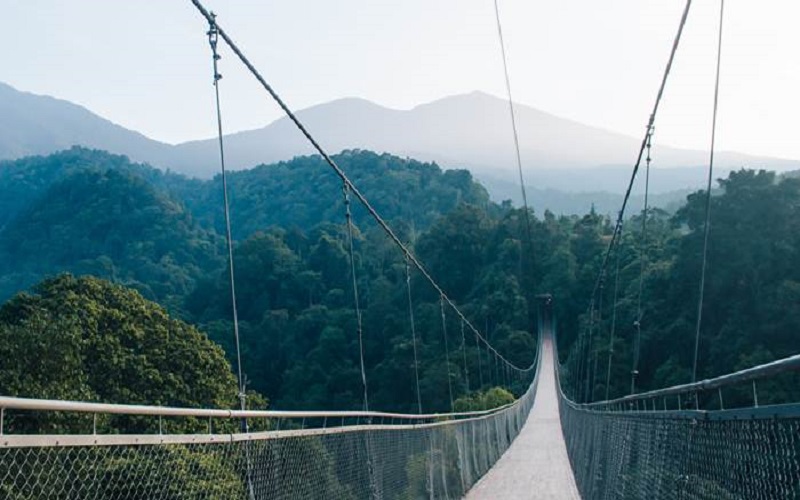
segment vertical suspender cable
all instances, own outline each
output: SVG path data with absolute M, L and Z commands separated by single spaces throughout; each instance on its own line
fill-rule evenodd
M 639 373 L 639 367 L 641 344 L 641 324 L 643 313 L 642 309 L 643 287 L 647 261 L 647 231 L 649 184 L 651 160 L 651 155 L 652 137 L 654 130 L 652 122 L 648 127 L 646 147 L 645 191 L 644 198 L 644 203 L 642 213 L 642 226 L 640 238 L 640 250 L 639 254 L 640 268 L 638 286 L 637 307 L 636 318 L 634 323 L 635 333 L 633 363 L 631 374 L 631 394 L 635 393 L 636 383 Z
M 442 323 L 442 330 L 444 341 L 445 353 L 445 357 L 447 372 L 448 391 L 450 404 L 451 413 L 453 410 L 453 404 L 454 402 L 453 397 L 452 382 L 450 372 L 450 365 L 449 348 L 447 335 L 446 318 L 444 303 L 444 297 L 440 296 L 440 308 Z
M 530 219 L 528 209 L 527 195 L 524 180 L 515 113 L 510 81 L 501 20 L 499 9 L 498 0 L 494 0 L 494 5 L 497 28 L 504 70 L 505 82 L 509 105 L 510 116 L 512 127 L 515 150 L 523 204 L 525 211 L 526 227 L 529 244 L 532 244 Z
M 583 402 L 587 402 L 590 398 L 589 387 L 591 372 L 591 360 L 592 352 L 594 348 L 593 343 L 596 305 L 595 298 L 592 298 L 590 309 L 589 325 L 588 330 L 588 340 L 586 341 L 585 352 L 585 356 L 583 361 L 584 367 L 584 391 Z M 601 276 L 601 284 L 603 279 Z
M 369 405 L 367 379 L 366 374 L 364 356 L 362 312 L 359 299 L 355 257 L 352 216 L 350 207 L 349 186 L 345 181 L 342 188 L 345 207 L 347 230 L 348 246 L 350 261 L 350 267 L 353 289 L 354 304 L 357 323 L 357 331 L 359 350 L 359 358 L 362 386 L 363 384 L 363 407 L 365 412 L 370 412 Z M 379 498 L 378 487 L 375 477 L 372 458 L 373 454 L 372 450 L 373 446 L 371 434 L 367 432 L 366 437 L 367 468 L 369 479 L 371 498 Z
M 363 386 L 363 403 L 364 411 L 369 411 L 369 404 L 367 382 L 364 358 L 363 335 L 362 315 L 358 291 L 357 276 L 356 272 L 352 217 L 350 208 L 349 185 L 346 183 L 343 184 L 343 191 L 347 229 L 348 246 L 351 268 L 351 275 L 353 288 L 354 302 L 357 324 L 357 330 L 359 349 L 359 358 L 362 384 Z
M 246 390 L 242 367 L 238 319 L 232 237 L 229 204 L 225 163 L 223 133 L 220 101 L 219 82 L 222 77 L 218 69 L 218 62 L 221 58 L 217 51 L 219 31 L 215 21 L 215 16 L 212 12 L 209 19 L 209 29 L 207 33 L 212 52 L 213 70 L 213 81 L 215 92 L 215 98 L 221 173 L 223 192 L 224 213 L 226 229 L 226 242 L 228 254 L 228 265 L 230 284 L 230 290 L 237 366 L 238 396 L 241 410 L 246 410 Z M 249 499 L 254 500 L 255 496 L 251 475 L 250 450 L 249 443 L 245 446 L 246 464 L 246 480 Z M 241 432 L 248 433 L 248 428 L 247 418 L 241 418 Z
M 414 371 L 416 390 L 417 405 L 419 414 L 422 414 L 421 396 L 419 378 L 419 367 L 417 347 L 417 339 L 411 288 L 411 282 L 410 265 L 407 257 L 405 266 L 406 272 L 406 277 L 410 324 L 412 339 L 412 345 L 414 361 Z
M 597 330 L 598 340 L 602 332 L 602 320 L 603 304 L 605 285 L 605 277 L 604 277 L 600 287 L 597 312 Z M 594 402 L 594 396 L 597 380 L 598 354 L 598 349 L 594 348 L 593 351 L 592 360 L 593 366 L 591 376 L 591 385 L 590 400 Z
M 621 251 L 622 251 L 622 237 L 620 235 L 616 249 L 615 261 L 615 274 L 613 290 L 612 316 L 609 337 L 607 372 L 605 388 L 605 400 L 609 400 L 609 394 L 612 361 L 614 350 L 614 344 L 616 323 L 618 296 L 619 275 Z M 622 232 L 622 227 L 620 227 L 618 231 Z
M 504 73 L 504 79 L 508 101 L 510 118 L 521 192 L 522 197 L 528 250 L 528 256 L 530 267 L 530 274 L 531 280 L 533 280 L 535 271 L 533 242 L 531 220 L 523 172 L 516 118 L 510 80 L 507 57 L 498 0 L 493 0 L 494 11 Z M 528 302 L 530 306 L 530 294 L 533 288 L 530 283 L 526 284 L 524 278 L 524 272 L 521 268 L 521 276 L 520 274 L 521 285 L 527 290 Z M 503 359 L 504 363 L 507 361 Z
M 476 349 L 479 379 L 479 384 L 478 390 L 482 390 L 484 383 L 482 364 L 482 357 L 480 344 L 478 335 L 476 333 L 475 337 Z
M 463 320 L 460 323 L 461 329 L 462 351 L 465 377 L 466 391 L 469 392 L 470 390 L 469 374 L 467 362 L 466 348 L 465 333 L 465 326 Z
M 713 168 L 716 134 L 721 58 L 724 11 L 724 0 L 720 0 L 720 5 L 718 39 L 718 44 L 712 123 L 710 152 L 706 195 L 704 237 L 701 272 L 698 302 L 693 365 L 692 372 L 692 382 L 697 381 L 697 371 L 699 344 L 702 321 L 702 312 L 703 306 L 708 247 L 710 229 L 711 193 L 713 174 Z
M 218 137 L 223 193 L 224 213 L 226 229 L 226 238 L 231 299 L 237 367 L 237 373 L 240 405 L 242 410 L 246 409 L 246 397 L 241 358 L 240 342 L 233 256 L 233 248 L 225 161 L 219 87 L 219 81 L 222 77 L 218 70 L 218 62 L 220 57 L 217 51 L 218 37 L 218 30 L 212 13 L 212 20 L 209 26 L 208 36 L 212 52 Z M 246 431 L 246 420 L 242 420 L 243 431 Z

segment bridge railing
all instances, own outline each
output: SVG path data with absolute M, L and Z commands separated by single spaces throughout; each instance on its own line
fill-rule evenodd
M 0 497 L 17 500 L 40 498 L 282 498 L 356 499 L 365 498 L 451 498 L 461 496 L 495 463 L 520 431 L 534 402 L 538 368 L 527 391 L 513 403 L 492 410 L 444 414 L 409 414 L 378 412 L 245 411 L 221 409 L 196 409 L 76 402 L 0 397 Z M 69 422 L 68 433 L 23 433 L 30 420 L 40 425 Z M 121 421 L 130 429 L 143 429 L 147 432 L 117 433 Z M 240 422 L 246 417 L 250 431 L 241 433 Z
M 610 400 L 590 403 L 581 405 L 582 408 L 604 411 L 644 411 L 667 410 L 673 407 L 679 409 L 692 406 L 696 409 L 700 409 L 700 395 L 712 395 L 717 401 L 719 410 L 726 409 L 722 390 L 726 388 L 737 387 L 750 383 L 749 391 L 752 396 L 752 408 L 748 408 L 745 413 L 751 413 L 753 408 L 759 408 L 758 381 L 769 379 L 792 372 L 800 371 L 800 354 L 799 354 L 721 376 L 687 384 L 678 385 L 662 389 L 644 392 Z M 784 412 L 784 407 L 788 408 L 795 405 L 770 405 L 773 409 L 754 413 L 767 414 L 771 411 Z
M 569 455 L 579 490 L 585 499 L 626 498 L 760 499 L 782 498 L 800 499 L 800 403 L 758 405 L 758 382 L 788 374 L 800 368 L 799 355 L 707 380 L 590 404 L 576 404 L 561 391 L 560 404 L 561 420 Z M 723 390 L 749 384 L 753 394 L 752 406 L 724 410 Z M 711 398 L 718 399 L 715 409 L 701 409 L 708 406 Z

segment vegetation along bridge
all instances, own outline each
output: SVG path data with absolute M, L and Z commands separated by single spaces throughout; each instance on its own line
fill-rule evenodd
M 649 176 L 655 120 L 692 1 L 687 1 L 618 217 L 602 241 L 606 244 L 588 284 L 592 291 L 585 312 L 569 324 L 577 327 L 558 333 L 559 294 L 527 295 L 524 315 L 537 340 L 518 353 L 494 344 L 470 319 L 471 310 L 462 309 L 332 157 L 322 147 L 200 2 L 191 0 L 208 24 L 217 106 L 233 334 L 238 386 L 237 409 L 203 409 L 0 396 L 0 497 L 17 500 L 43 498 L 113 498 L 378 499 L 423 498 L 686 498 L 735 499 L 800 498 L 800 403 L 795 393 L 800 354 L 710 378 L 699 378 L 712 200 L 714 128 L 709 162 L 708 187 L 700 199 L 696 225 L 701 268 L 693 274 L 699 282 L 695 324 L 682 324 L 691 331 L 691 369 L 672 365 L 687 382 L 647 392 L 640 391 L 645 310 L 643 278 L 648 266 L 648 225 L 653 223 L 646 201 L 638 232 L 624 238 L 626 206 L 641 166 Z M 242 364 L 223 136 L 219 108 L 221 43 L 228 47 L 303 134 L 341 181 L 354 315 L 352 334 L 358 338 L 359 411 L 286 411 L 250 409 Z M 404 298 L 408 303 L 409 377 L 416 398 L 415 413 L 382 412 L 370 407 L 370 388 L 389 382 L 388 377 L 368 379 L 365 365 L 364 330 L 353 213 L 357 208 L 374 221 L 404 262 Z M 425 413 L 422 408 L 440 406 L 422 399 L 416 313 L 441 322 L 441 397 L 449 411 Z M 520 157 L 516 150 L 524 207 L 519 213 L 521 287 L 534 290 L 535 273 L 524 274 L 536 257 Z M 622 311 L 632 311 L 632 358 L 620 359 Z M 419 309 L 413 285 L 425 285 L 430 307 Z M 506 70 L 512 132 L 517 135 L 511 91 Z M 630 378 L 630 390 L 617 395 L 620 375 Z M 722 42 L 723 1 L 720 10 L 718 61 Z M 493 395 L 511 393 L 511 401 L 492 400 Z M 495 5 L 501 48 L 503 44 L 499 11 Z M 630 280 L 632 293 L 621 290 Z

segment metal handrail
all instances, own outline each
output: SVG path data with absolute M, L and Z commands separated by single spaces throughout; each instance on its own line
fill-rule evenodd
M 521 398 L 501 406 L 487 410 L 463 412 L 420 414 L 410 414 L 368 411 L 293 411 L 190 408 L 102 403 L 74 401 L 51 400 L 0 396 L 0 408 L 5 409 L 36 411 L 56 411 L 99 414 L 142 415 L 168 417 L 195 417 L 229 419 L 252 418 L 293 419 L 332 418 L 357 418 L 361 419 L 376 418 L 407 420 L 434 420 L 482 416 L 501 411 L 518 403 Z
M 583 404 L 578 406 L 589 409 L 604 408 L 611 406 L 662 397 L 686 394 L 693 394 L 726 387 L 769 377 L 783 373 L 800 370 L 800 353 L 789 357 L 717 377 L 703 380 L 693 383 L 678 385 L 656 390 L 630 395 L 610 400 Z

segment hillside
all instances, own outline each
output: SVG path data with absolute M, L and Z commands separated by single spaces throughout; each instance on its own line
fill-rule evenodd
M 216 235 L 199 227 L 181 203 L 171 198 L 142 178 L 108 165 L 103 168 L 88 168 L 69 173 L 46 188 L 26 206 L 18 209 L 18 215 L 8 222 L 0 234 L 0 298 L 4 299 L 19 290 L 25 289 L 43 277 L 66 271 L 78 274 L 90 274 L 135 287 L 147 297 L 168 304 L 176 304 L 176 298 L 189 292 L 198 278 L 209 268 L 216 268 L 220 262 L 220 240 Z
M 309 228 L 323 222 L 341 223 L 345 216 L 341 181 L 320 156 L 307 156 L 271 165 L 260 165 L 254 168 L 231 173 L 229 179 L 232 224 L 235 238 L 244 238 L 255 232 L 273 226 Z M 434 222 L 439 216 L 452 210 L 462 203 L 486 206 L 490 200 L 486 190 L 474 181 L 467 170 L 442 170 L 435 164 L 400 158 L 387 154 L 380 155 L 367 151 L 345 151 L 333 157 L 387 221 L 398 221 L 418 229 L 424 229 Z M 182 195 L 190 209 L 204 222 L 214 226 L 221 234 L 224 228 L 220 199 L 222 177 L 216 176 L 213 180 L 204 182 L 201 188 L 185 191 Z M 366 212 L 351 194 L 353 215 L 357 222 L 366 220 Z
M 91 274 L 135 287 L 148 297 L 177 307 L 177 297 L 187 295 L 199 277 L 221 266 L 222 235 L 224 231 L 220 178 L 202 181 L 162 172 L 146 165 L 133 163 L 124 157 L 76 147 L 47 157 L 38 156 L 0 163 L 0 301 L 48 276 L 63 271 Z M 345 219 L 341 182 L 318 157 L 301 157 L 288 162 L 232 173 L 230 179 L 231 210 L 234 238 L 241 239 L 276 226 L 306 230 L 323 223 L 341 224 Z M 465 203 L 485 206 L 489 203 L 486 191 L 465 171 L 443 171 L 436 165 L 363 151 L 354 151 L 335 156 L 337 161 L 369 195 L 386 220 L 401 223 L 412 232 L 426 229 L 440 216 Z M 367 215 L 357 202 L 353 204 L 354 221 L 366 224 Z

